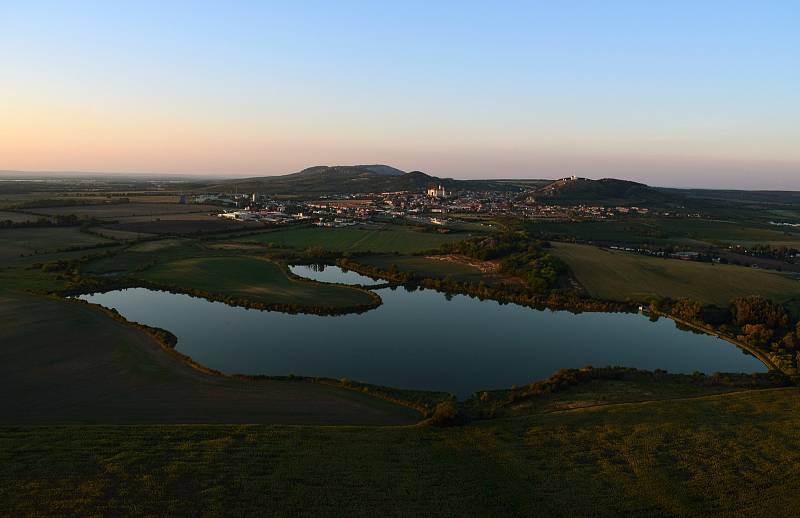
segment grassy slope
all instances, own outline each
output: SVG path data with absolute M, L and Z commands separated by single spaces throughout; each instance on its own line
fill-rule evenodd
M 574 236 L 580 240 L 632 243 L 654 243 L 661 244 L 684 243 L 690 244 L 699 242 L 714 243 L 800 242 L 800 233 L 783 231 L 773 227 L 747 226 L 732 222 L 695 219 L 628 218 L 615 221 L 590 221 L 575 223 L 538 223 L 529 225 L 530 231 Z
M 17 259 L 20 255 L 43 254 L 52 252 L 70 247 L 81 246 L 89 246 L 112 241 L 97 236 L 81 232 L 78 227 L 58 227 L 56 228 L 27 228 L 5 229 L 0 230 L 0 263 Z
M 779 300 L 784 300 L 800 294 L 800 282 L 779 274 L 743 267 L 655 258 L 615 251 L 605 250 L 590 246 L 554 242 L 554 252 L 568 264 L 578 280 L 593 296 L 611 300 L 642 299 L 653 295 L 677 298 L 686 297 L 717 304 L 726 304 L 732 299 L 739 296 L 755 294 Z
M 284 304 L 296 304 L 302 306 L 324 305 L 334 307 L 343 307 L 364 304 L 370 304 L 372 300 L 368 294 L 361 290 L 352 288 L 328 285 L 289 278 L 282 268 L 276 264 L 258 257 L 208 257 L 184 259 L 160 264 L 142 273 L 141 277 L 147 280 L 185 287 L 267 303 Z
M 163 263 L 193 256 L 201 255 L 205 252 L 193 241 L 186 239 L 176 238 L 172 239 L 162 239 L 138 243 L 128 247 L 122 252 L 113 255 L 92 260 L 82 267 L 82 271 L 89 274 L 104 274 L 112 272 L 125 272 L 132 273 L 146 268 L 158 263 Z
M 115 423 L 351 423 L 374 424 L 409 423 L 420 419 L 416 412 L 355 393 L 309 382 L 236 380 L 202 373 L 162 350 L 149 336 L 127 325 L 114 320 L 89 305 L 0 291 L 0 322 L 15 324 L 0 327 L 0 424 Z
M 333 428 L 281 426 L 38 428 L 0 430 L 0 498 L 12 514 L 59 513 L 87 515 L 93 512 L 112 514 L 194 515 L 204 513 L 230 515 L 262 514 L 278 516 L 372 516 L 377 512 L 398 516 L 553 516 L 794 515 L 800 500 L 800 390 L 778 389 L 674 401 L 608 406 L 478 423 L 454 429 L 408 428 Z
M 354 227 L 330 228 L 303 227 L 249 235 L 236 239 L 241 242 L 270 243 L 281 247 L 300 248 L 317 247 L 337 251 L 370 251 L 378 253 L 410 253 L 437 248 L 443 244 L 467 238 L 468 234 L 441 234 L 414 230 L 400 227 L 381 229 L 362 229 Z

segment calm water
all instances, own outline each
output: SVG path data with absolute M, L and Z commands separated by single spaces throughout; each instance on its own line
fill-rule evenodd
M 402 288 L 375 290 L 385 302 L 379 308 L 360 315 L 329 316 L 297 315 L 249 310 L 182 295 L 137 288 L 84 296 L 85 300 L 115 308 L 130 320 L 168 329 L 178 337 L 177 349 L 202 364 L 229 373 L 320 376 L 350 379 L 398 387 L 448 391 L 464 398 L 476 390 L 502 388 L 547 377 L 560 368 L 569 367 L 620 365 L 649 369 L 661 368 L 673 372 L 746 372 L 767 371 L 759 361 L 719 338 L 682 331 L 666 318 L 654 323 L 639 315 L 629 314 L 551 312 L 454 295 L 449 301 L 443 294 L 430 290 L 409 292 Z
M 368 277 L 352 271 L 345 272 L 337 266 L 315 265 L 294 265 L 289 268 L 294 274 L 321 282 L 368 286 L 372 286 L 385 283 L 385 281 Z

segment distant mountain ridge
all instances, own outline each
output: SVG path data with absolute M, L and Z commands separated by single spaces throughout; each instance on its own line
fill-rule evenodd
M 360 165 L 313 166 L 287 175 L 259 177 L 231 180 L 211 186 L 211 190 L 226 191 L 253 192 L 278 195 L 289 195 L 310 197 L 324 195 L 392 192 L 401 191 L 422 192 L 428 187 L 442 185 L 447 191 L 484 191 L 529 192 L 533 198 L 542 203 L 618 205 L 639 205 L 644 206 L 669 205 L 679 202 L 683 196 L 636 182 L 609 178 L 597 180 L 573 177 L 556 180 L 460 180 L 432 176 L 420 171 L 405 172 L 397 168 L 382 164 Z
M 354 167 L 361 169 L 364 169 L 383 176 L 400 176 L 407 173 L 406 172 L 396 168 L 386 165 L 376 164 L 374 165 L 359 165 Z
M 369 193 L 400 191 L 421 191 L 430 186 L 441 185 L 448 190 L 483 191 L 490 190 L 517 191 L 519 187 L 502 182 L 478 180 L 457 180 L 450 178 L 440 178 L 417 171 L 406 172 L 390 166 L 381 164 L 363 165 L 314 166 L 295 173 L 277 176 L 259 177 L 228 181 L 209 187 L 215 190 L 230 190 L 233 186 L 241 192 L 255 192 L 269 194 L 315 195 Z
M 295 175 L 300 176 L 329 175 L 347 175 L 358 176 L 362 175 L 395 176 L 403 176 L 406 172 L 396 168 L 387 165 L 377 164 L 372 165 L 336 166 L 314 166 L 304 169 L 299 172 L 283 176 L 291 176 Z

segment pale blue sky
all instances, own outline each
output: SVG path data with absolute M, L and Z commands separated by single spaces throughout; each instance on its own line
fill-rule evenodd
M 381 162 L 453 177 L 552 177 L 575 173 L 593 178 L 616 176 L 659 185 L 800 188 L 800 2 L 145 2 L 0 2 L 0 169 L 202 173 L 240 175 L 287 173 L 314 164 Z

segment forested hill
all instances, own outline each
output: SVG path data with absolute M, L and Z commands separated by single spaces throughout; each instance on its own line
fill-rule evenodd
M 209 187 L 213 190 L 230 190 L 235 187 L 241 192 L 255 192 L 273 194 L 333 194 L 370 193 L 400 191 L 420 191 L 430 186 L 441 185 L 448 190 L 483 191 L 491 190 L 514 191 L 521 189 L 517 186 L 497 181 L 475 180 L 457 180 L 450 178 L 440 178 L 417 171 L 407 172 L 385 165 L 357 165 L 355 166 L 314 166 L 292 174 L 231 180 Z
M 585 178 L 566 178 L 555 181 L 537 189 L 533 195 L 537 201 L 565 204 L 582 204 L 586 203 L 636 205 L 649 206 L 681 201 L 682 197 L 678 194 L 662 191 L 637 182 L 610 178 L 598 180 L 593 180 Z

